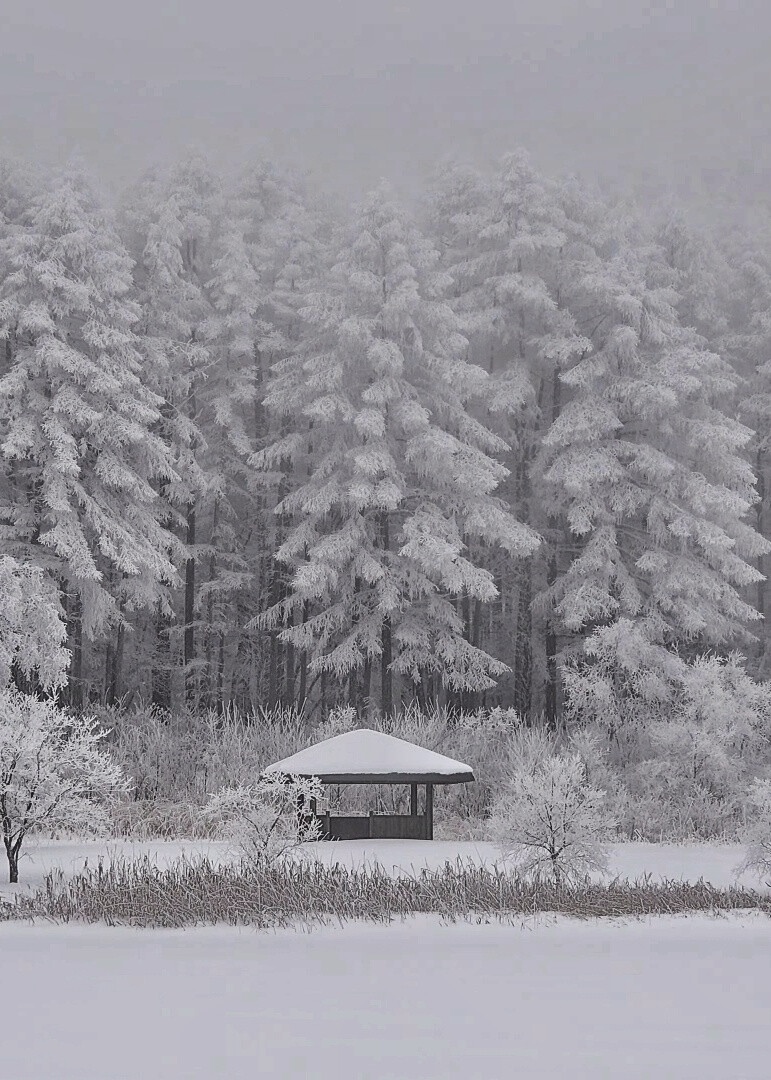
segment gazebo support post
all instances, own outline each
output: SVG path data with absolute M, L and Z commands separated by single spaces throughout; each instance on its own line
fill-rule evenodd
M 418 787 L 417 783 L 410 784 L 410 812 L 411 816 L 418 816 Z
M 433 783 L 426 783 L 426 790 L 425 817 L 426 819 L 426 839 L 433 840 Z

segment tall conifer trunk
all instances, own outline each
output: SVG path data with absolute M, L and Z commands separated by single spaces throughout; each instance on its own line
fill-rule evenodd
M 194 692 L 195 676 L 192 666 L 195 659 L 195 630 L 194 626 L 195 614 L 196 566 L 195 555 L 189 553 L 185 565 L 184 627 L 183 646 L 183 657 L 186 692 L 188 699 L 192 698 Z M 188 504 L 186 523 L 186 543 L 190 553 L 196 542 L 196 512 L 194 504 Z
M 220 708 L 221 702 L 218 697 L 215 685 L 216 675 L 214 665 L 214 654 L 216 638 L 214 627 L 215 600 L 213 587 L 217 574 L 217 554 L 219 507 L 219 499 L 215 499 L 213 508 L 211 538 L 211 552 L 209 560 L 208 580 L 209 588 L 207 598 L 207 616 L 205 633 L 206 647 L 206 673 L 207 695 L 210 708 Z
M 764 575 L 764 579 L 758 583 L 758 591 L 757 608 L 765 620 L 760 633 L 760 659 L 758 675 L 762 679 L 771 679 L 771 585 L 769 581 L 771 574 L 771 555 L 766 554 L 758 559 L 758 568 Z M 756 464 L 757 487 L 759 499 L 757 505 L 757 528 L 759 533 L 767 539 L 771 541 L 771 493 L 768 473 L 769 463 L 762 450 L 758 450 Z
M 161 601 L 157 605 L 154 623 L 155 643 L 155 652 L 152 681 L 152 704 L 165 712 L 171 708 L 171 680 L 170 663 L 171 659 L 170 624 L 163 609 Z
M 70 669 L 69 692 L 70 703 L 74 708 L 79 709 L 83 708 L 85 695 L 84 676 L 84 646 L 82 612 L 82 604 L 79 597 L 74 597 L 71 607 L 69 618 L 70 627 L 69 632 L 71 652 L 72 656 Z
M 381 641 L 381 708 L 384 716 L 391 716 L 394 710 L 393 689 L 393 674 L 391 666 L 393 660 L 392 649 L 392 630 L 390 616 L 386 616 L 383 621 Z
M 548 589 L 556 579 L 557 571 L 554 528 L 538 499 L 532 499 L 530 509 L 530 519 L 546 541 L 541 549 L 532 557 L 532 571 L 533 610 L 531 624 L 531 644 L 532 662 L 530 709 L 532 717 L 543 715 L 552 726 L 556 721 L 557 696 L 556 681 L 556 639 L 546 599 Z M 542 382 L 539 398 L 539 426 L 533 434 L 533 449 L 535 452 L 545 433 L 558 418 L 561 404 L 561 386 L 556 366 Z
M 285 647 L 285 677 L 284 700 L 287 708 L 292 708 L 295 702 L 296 653 L 293 643 L 290 640 Z M 294 625 L 294 615 L 291 618 L 291 624 Z
M 393 661 L 393 647 L 391 618 L 387 614 L 383 620 L 381 635 L 381 710 L 385 716 L 391 716 L 394 710 L 393 689 L 393 674 L 391 666 Z M 383 512 L 381 520 L 381 540 L 384 552 L 388 553 L 390 549 L 390 525 L 388 512 Z
M 122 621 L 117 629 L 109 689 L 110 704 L 114 704 L 120 696 L 122 687 L 122 675 L 124 654 L 125 638 L 125 626 Z

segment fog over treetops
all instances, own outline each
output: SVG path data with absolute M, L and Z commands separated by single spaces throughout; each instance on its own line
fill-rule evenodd
M 235 164 L 259 151 L 311 170 L 325 188 L 356 196 L 386 174 L 408 193 L 418 189 L 436 161 L 451 155 L 483 164 L 515 145 L 526 145 L 542 169 L 677 188 L 683 194 L 740 180 L 750 192 L 762 188 L 768 166 L 771 81 L 767 59 L 771 12 L 762 0 L 731 4 L 723 0 L 492 0 L 418 0 L 377 4 L 367 0 L 293 0 L 279 5 L 231 0 L 211 4 L 196 0 L 118 4 L 93 0 L 41 0 L 32 6 L 20 0 L 4 0 L 0 52 L 0 127 L 2 148 L 51 165 L 78 149 L 97 173 L 119 188 L 154 161 L 167 162 L 194 144 L 223 162 Z

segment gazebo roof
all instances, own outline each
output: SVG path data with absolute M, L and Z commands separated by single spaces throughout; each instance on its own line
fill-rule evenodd
M 339 735 L 307 748 L 266 768 L 265 773 L 278 772 L 306 777 L 315 776 L 325 783 L 358 784 L 401 783 L 425 783 L 448 784 L 474 781 L 473 771 L 469 766 L 445 756 L 395 737 L 369 729 L 359 729 Z

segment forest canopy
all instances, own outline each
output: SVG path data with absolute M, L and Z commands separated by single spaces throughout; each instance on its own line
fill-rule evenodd
M 415 207 L 404 207 L 386 182 L 345 214 L 304 178 L 267 160 L 227 177 L 198 154 L 147 174 L 109 207 L 79 161 L 49 174 L 9 159 L 0 164 L 0 549 L 44 582 L 66 623 L 71 704 L 139 699 L 167 708 L 177 701 L 214 709 L 295 706 L 313 714 L 344 702 L 389 713 L 403 704 L 513 707 L 523 714 L 557 717 L 563 708 L 562 673 L 612 647 L 656 673 L 681 660 L 743 650 L 753 675 L 768 678 L 771 544 L 771 225 L 766 207 L 714 215 L 710 226 L 669 199 L 632 202 L 539 171 L 522 150 L 486 171 L 459 164 L 442 167 Z

